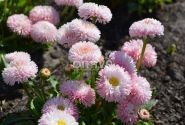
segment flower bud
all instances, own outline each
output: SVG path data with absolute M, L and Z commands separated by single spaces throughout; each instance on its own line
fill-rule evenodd
M 144 109 L 141 109 L 138 113 L 139 117 L 144 120 L 148 120 L 150 118 L 150 114 L 148 110 Z
M 72 64 L 67 64 L 69 65 L 66 65 L 64 69 L 66 73 L 67 73 L 71 72 L 74 68 Z
M 50 70 L 48 68 L 45 68 L 41 69 L 40 73 L 41 77 L 48 78 L 51 74 Z

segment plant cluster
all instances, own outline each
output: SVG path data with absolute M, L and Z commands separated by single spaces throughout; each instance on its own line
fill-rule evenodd
M 106 58 L 102 53 L 100 47 L 96 44 L 101 36 L 101 32 L 96 25 L 96 23 L 105 24 L 110 23 L 112 16 L 110 9 L 106 6 L 93 3 L 84 3 L 80 0 L 55 0 L 56 5 L 69 7 L 71 6 L 76 7 L 78 11 L 79 19 L 74 19 L 58 28 L 57 25 L 60 21 L 59 13 L 54 7 L 43 5 L 36 6 L 29 11 L 29 16 L 22 14 L 15 14 L 8 17 L 7 21 L 7 25 L 12 32 L 23 37 L 32 39 L 36 42 L 44 44 L 52 44 L 57 42 L 66 48 L 69 48 L 68 53 L 68 60 L 71 62 L 65 68 L 65 74 L 66 78 L 61 81 L 56 80 L 55 77 L 49 69 L 44 68 L 39 71 L 36 63 L 31 60 L 30 56 L 27 52 L 17 51 L 2 55 L 2 59 L 5 67 L 2 72 L 2 76 L 5 83 L 12 86 L 16 84 L 22 84 L 25 91 L 29 98 L 28 106 L 30 113 L 30 118 L 32 122 L 41 125 L 116 125 L 127 124 L 131 125 L 136 124 L 152 124 L 152 118 L 149 111 L 156 103 L 157 101 L 152 99 L 152 90 L 149 83 L 146 78 L 140 76 L 139 71 L 142 65 L 146 67 L 154 67 L 157 61 L 157 55 L 154 48 L 151 44 L 148 43 L 150 39 L 159 36 L 164 35 L 164 28 L 162 24 L 155 19 L 148 18 L 135 22 L 130 26 L 129 31 L 130 37 L 133 39 L 125 43 L 120 50 L 111 52 Z

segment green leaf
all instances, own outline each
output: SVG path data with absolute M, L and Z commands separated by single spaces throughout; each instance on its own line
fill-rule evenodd
M 42 106 L 45 105 L 41 102 L 43 101 L 38 98 L 34 98 L 30 100 L 29 103 L 29 108 L 31 112 L 32 112 L 36 119 L 38 119 L 40 117 L 41 113 Z
M 153 99 L 152 98 L 149 102 L 142 106 L 144 107 L 141 108 L 144 108 L 148 110 L 151 110 L 158 102 L 158 100 Z
M 155 124 L 151 121 L 144 121 L 140 120 L 136 125 L 153 125 Z
M 47 81 L 51 84 L 52 90 L 50 89 L 51 94 L 55 95 L 59 95 L 58 89 L 57 88 L 59 84 L 59 82 L 56 78 L 55 76 L 51 76 Z
M 172 56 L 173 55 L 174 55 L 177 49 L 176 44 L 175 45 L 174 43 L 170 45 L 167 50 L 167 53 Z
M 74 70 L 70 75 L 70 77 L 69 75 L 70 79 L 75 80 L 80 78 L 80 72 L 78 70 Z

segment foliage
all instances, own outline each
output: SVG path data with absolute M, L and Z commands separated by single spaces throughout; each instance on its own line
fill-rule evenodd
M 157 9 L 160 7 L 161 7 L 166 3 L 170 3 L 174 0 L 131 0 L 133 1 L 128 0 L 128 8 L 130 12 L 138 12 L 139 14 L 146 13 L 152 13 Z

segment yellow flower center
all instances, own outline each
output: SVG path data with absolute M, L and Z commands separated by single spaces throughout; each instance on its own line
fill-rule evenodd
M 63 105 L 58 105 L 57 107 L 58 109 L 63 111 L 65 108 Z
M 57 125 L 66 125 L 65 121 L 63 120 L 58 120 Z
M 109 83 L 113 86 L 118 86 L 119 85 L 119 81 L 116 77 L 112 77 L 109 79 Z

